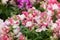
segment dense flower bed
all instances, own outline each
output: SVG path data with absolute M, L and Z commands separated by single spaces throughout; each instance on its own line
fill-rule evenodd
M 0 9 L 1 7 L 0 11 L 0 15 L 2 15 L 0 18 L 1 18 L 0 21 L 0 40 L 59 40 L 60 38 L 60 0 L 14 0 L 16 1 L 12 0 L 1 0 Z M 5 7 L 6 11 L 4 9 Z M 2 6 L 3 4 L 3 8 Z

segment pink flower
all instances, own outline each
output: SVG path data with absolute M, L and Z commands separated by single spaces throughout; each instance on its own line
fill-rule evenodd
M 6 35 L 4 35 L 3 37 L 2 35 L 2 40 L 7 40 L 8 39 Z
M 33 25 L 29 27 L 29 30 L 33 30 L 34 29 L 34 25 Z
M 34 19 L 32 18 L 26 18 L 27 21 L 32 21 Z
M 14 19 L 13 18 L 9 18 L 8 21 L 10 25 L 13 25 L 14 23 Z
M 40 26 L 47 26 L 49 24 L 44 22 L 40 24 L 42 25 Z
M 16 21 L 15 24 L 19 25 L 20 22 L 18 21 Z
M 10 30 L 10 28 L 8 27 L 4 27 L 2 28 L 3 34 L 4 34 L 8 33 Z
M 37 14 L 38 13 L 36 13 L 31 14 L 33 15 L 34 18 Z
M 57 0 L 48 0 L 48 3 L 53 3 L 51 4 L 57 3 Z
M 56 19 L 56 23 L 59 27 L 60 25 L 60 19 L 58 19 L 57 21 Z
M 20 19 L 20 15 L 17 15 L 16 17 L 19 21 Z
M 47 16 L 48 16 L 46 12 L 42 12 L 40 16 L 42 17 L 40 18 L 44 18 L 42 19 L 47 18 Z
M 47 9 L 52 11 L 53 10 L 52 5 L 53 4 L 48 4 L 47 7 Z
M 26 25 L 26 21 L 22 21 L 22 25 Z
M 58 32 L 60 30 L 60 26 L 58 26 L 57 28 Z
M 60 10 L 60 3 L 57 3 L 57 4 Z
M 22 35 L 20 35 L 19 39 L 22 40 L 24 40 L 24 36 Z
M 21 13 L 24 14 L 26 17 L 30 14 L 28 12 L 24 11 Z
M 25 8 L 27 9 L 32 7 L 32 3 L 31 5 L 30 0 L 17 0 L 18 6 L 18 7 L 22 9 L 22 7 L 23 9 L 25 4 L 26 7 Z

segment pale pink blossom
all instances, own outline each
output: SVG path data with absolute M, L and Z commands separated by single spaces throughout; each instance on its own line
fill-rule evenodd
M 20 35 L 19 40 L 24 40 L 24 36 L 22 35 Z
M 48 0 L 48 3 L 53 3 L 51 4 L 57 3 L 57 0 Z

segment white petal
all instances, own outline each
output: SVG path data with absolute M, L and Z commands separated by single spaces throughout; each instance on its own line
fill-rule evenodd
M 55 5 L 52 5 L 53 10 L 55 9 L 59 9 L 58 8 L 57 4 L 53 4 Z
M 30 21 L 29 20 L 26 24 L 26 27 L 31 26 L 32 26 L 32 22 Z
M 25 15 L 23 13 L 21 16 L 20 14 L 20 18 L 22 21 L 25 17 Z
M 2 3 L 5 4 L 6 4 L 8 0 L 2 0 Z
M 51 28 L 52 30 L 57 27 L 57 24 L 55 23 L 53 23 Z
M 35 30 L 37 31 L 35 32 L 41 32 L 43 30 L 39 28 Z

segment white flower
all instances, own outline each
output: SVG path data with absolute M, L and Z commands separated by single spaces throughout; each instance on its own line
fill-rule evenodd
M 35 32 L 41 32 L 43 30 L 39 28 L 35 30 L 37 31 Z
M 14 28 L 20 27 L 17 25 L 13 25 L 13 29 Z
M 0 19 L 0 30 L 3 26 L 4 28 L 4 24 L 3 20 Z
M 37 9 L 34 7 L 32 7 L 32 9 Z
M 47 29 L 44 25 L 42 28 L 42 31 L 46 31 Z
M 46 3 L 43 3 L 44 7 L 45 10 L 46 8 Z
M 46 31 L 48 29 L 44 26 L 41 27 L 43 28 L 40 28 L 36 29 L 36 32 Z
M 17 20 L 15 21 L 14 19 L 14 25 L 19 25 L 19 20 Z
M 5 4 L 6 4 L 8 0 L 2 0 L 2 3 Z
M 0 24 L 3 24 L 4 23 L 2 19 L 0 19 Z
M 55 23 L 53 23 L 51 28 L 52 30 L 57 27 L 57 24 Z
M 14 34 L 18 34 L 20 30 L 21 29 L 17 28 L 13 30 Z
M 2 28 L 6 26 L 5 25 L 2 19 L 0 19 L 0 34 L 2 32 Z
M 48 13 L 48 17 L 51 17 L 52 15 L 52 11 L 48 10 L 47 15 Z
M 32 14 L 27 15 L 30 17 L 33 17 Z
M 20 32 L 19 32 L 16 37 L 18 37 L 23 34 Z
M 30 21 L 29 21 L 26 23 L 26 27 L 28 27 L 32 26 L 32 22 Z
M 9 25 L 10 23 L 7 19 L 5 22 L 6 25 Z
M 53 10 L 58 9 L 58 8 L 57 4 L 53 4 L 55 5 L 52 5 Z
M 40 24 L 40 16 L 37 16 L 34 18 L 37 23 Z
M 21 16 L 20 14 L 20 19 L 23 20 L 24 20 L 25 16 L 23 13 Z

